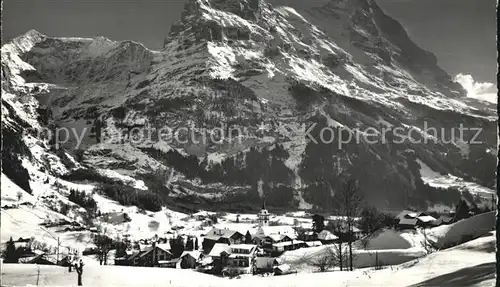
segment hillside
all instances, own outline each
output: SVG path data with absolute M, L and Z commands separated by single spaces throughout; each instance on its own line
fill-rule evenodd
M 335 195 L 347 173 L 359 179 L 366 201 L 381 208 L 452 206 L 462 197 L 481 205 L 490 204 L 495 175 L 496 118 L 494 105 L 465 97 L 463 89 L 438 66 L 436 57 L 413 43 L 399 23 L 388 16 L 371 0 L 331 1 L 322 6 L 274 7 L 262 0 L 189 0 L 180 21 L 170 28 L 162 51 L 153 51 L 133 41 L 116 42 L 105 38 L 55 38 L 32 30 L 2 45 L 2 99 L 3 173 L 26 193 L 54 195 L 58 204 L 66 202 L 71 189 L 78 189 L 98 198 L 117 200 L 121 206 L 135 206 L 157 213 L 165 207 L 185 212 L 201 209 L 252 210 L 265 198 L 269 206 L 282 210 L 319 208 L 332 211 L 337 201 Z M 318 140 L 326 127 L 338 137 L 350 137 L 351 141 L 326 143 Z M 468 128 L 483 127 L 477 138 L 475 130 L 465 130 L 461 139 L 453 131 L 459 124 Z M 367 138 L 368 128 L 375 129 L 376 144 Z M 408 138 L 397 141 L 403 133 L 421 141 L 416 143 Z M 425 130 L 430 127 L 437 128 L 434 135 Z M 216 133 L 223 133 L 215 140 L 209 138 Z M 48 205 L 55 201 L 42 198 Z M 471 145 L 471 139 L 482 142 Z

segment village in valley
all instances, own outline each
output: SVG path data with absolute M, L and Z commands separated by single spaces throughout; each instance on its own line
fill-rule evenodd
M 357 217 L 329 215 L 325 213 L 291 212 L 282 215 L 270 213 L 264 202 L 258 214 L 234 214 L 201 211 L 187 215 L 168 231 L 146 238 L 134 238 L 126 233 L 113 237 L 101 228 L 87 228 L 91 235 L 93 245 L 82 250 L 69 247 L 49 246 L 31 238 L 11 239 L 4 243 L 3 263 L 18 263 L 65 266 L 69 273 L 77 270 L 80 281 L 82 265 L 112 265 L 136 267 L 187 269 L 220 277 L 237 278 L 248 275 L 261 276 L 283 275 L 304 272 L 311 273 L 338 270 L 350 271 L 360 268 L 369 268 L 378 270 L 420 258 L 438 250 L 454 246 L 482 236 L 493 229 L 494 213 L 488 208 L 469 207 L 466 201 L 462 199 L 453 211 L 425 212 L 414 210 L 405 210 L 393 214 L 380 212 L 374 208 L 363 208 Z M 83 226 L 75 222 L 59 222 L 66 232 L 86 230 Z M 404 241 L 409 246 L 398 246 Z M 470 227 L 464 229 L 464 224 Z

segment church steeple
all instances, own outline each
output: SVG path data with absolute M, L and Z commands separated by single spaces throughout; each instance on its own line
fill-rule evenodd
M 270 215 L 267 209 L 266 208 L 265 201 L 264 199 L 262 206 L 262 208 L 258 215 L 259 226 L 261 227 L 264 226 L 268 226 L 269 222 L 269 217 Z

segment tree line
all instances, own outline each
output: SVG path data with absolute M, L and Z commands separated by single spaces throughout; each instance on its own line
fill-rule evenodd
M 253 202 L 260 202 L 259 188 L 265 194 L 268 204 L 280 206 L 287 206 L 293 201 L 294 191 L 291 186 L 294 176 L 293 172 L 284 163 L 289 157 L 288 151 L 280 144 L 275 144 L 268 148 L 261 148 L 252 147 L 246 152 L 240 152 L 233 156 L 228 157 L 219 162 L 209 162 L 207 156 L 201 160 L 197 157 L 193 155 L 184 156 L 176 150 L 172 149 L 167 152 L 152 148 L 144 148 L 143 151 L 156 158 L 166 165 L 175 168 L 175 170 L 182 173 L 188 179 L 200 178 L 205 184 L 216 183 L 223 183 L 229 185 L 244 185 L 251 186 L 248 198 Z

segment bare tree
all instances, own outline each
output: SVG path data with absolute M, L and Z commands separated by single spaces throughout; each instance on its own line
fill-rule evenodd
M 342 220 L 339 219 L 335 220 L 330 220 L 327 225 L 325 229 L 328 230 L 339 237 L 337 241 L 333 246 L 335 253 L 336 263 L 339 268 L 341 272 L 345 268 L 347 268 L 348 262 L 348 258 L 347 254 L 348 252 L 347 247 L 343 244 L 346 239 L 344 234 L 346 233 L 346 223 Z
M 426 254 L 429 254 L 433 252 L 434 245 L 433 247 L 432 243 L 429 240 L 427 236 L 426 229 L 424 226 L 422 229 L 424 238 L 424 242 L 423 243 Z
M 335 255 L 331 254 L 331 249 L 327 247 L 328 252 L 323 253 L 316 257 L 310 259 L 309 262 L 310 265 L 316 267 L 320 272 L 324 272 L 331 268 L 335 267 Z
M 326 246 L 324 252 L 322 252 L 317 256 L 308 258 L 307 260 L 308 264 L 317 268 L 318 268 L 318 271 L 323 272 L 328 271 L 328 270 L 337 266 L 345 266 L 347 262 L 347 253 L 346 247 L 337 245 L 330 246 Z M 342 271 L 342 267 L 340 270 Z
M 20 191 L 19 190 L 16 194 L 16 196 L 18 204 L 19 206 L 21 199 L 22 201 L 23 195 L 24 194 Z
M 100 265 L 107 265 L 107 261 L 109 252 L 113 249 L 113 240 L 109 237 L 106 234 L 106 228 L 99 233 L 95 235 L 94 240 L 94 244 L 96 245 L 97 249 L 97 256 L 100 263 Z
M 82 286 L 82 279 L 83 267 L 84 265 L 82 260 L 80 259 L 79 263 L 76 265 L 77 277 L 77 284 L 78 286 Z
M 362 203 L 362 197 L 359 191 L 358 183 L 355 179 L 351 178 L 347 180 L 344 186 L 337 195 L 338 202 L 339 214 L 345 215 L 345 228 L 341 228 L 343 229 L 341 234 L 345 234 L 346 240 L 348 244 L 349 254 L 349 270 L 353 272 L 353 261 L 352 244 L 354 240 L 354 231 L 353 231 L 355 219 L 359 214 L 361 209 Z
M 349 258 L 348 255 L 348 247 L 341 243 L 332 246 L 333 253 L 335 257 L 335 262 L 336 266 L 344 266 L 347 268 Z M 340 270 L 342 271 L 341 267 Z

